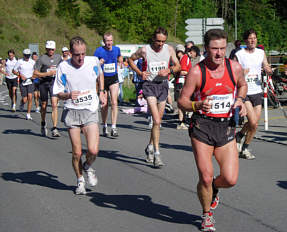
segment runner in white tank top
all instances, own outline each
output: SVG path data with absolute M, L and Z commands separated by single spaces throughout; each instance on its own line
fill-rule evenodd
M 243 127 L 241 131 L 236 134 L 236 140 L 240 158 L 249 159 L 254 159 L 256 155 L 249 153 L 251 152 L 247 149 L 253 138 L 256 132 L 257 126 L 261 115 L 262 103 L 261 73 L 261 68 L 263 68 L 267 74 L 271 75 L 272 71 L 270 65 L 268 64 L 266 56 L 264 51 L 260 49 L 256 48 L 257 44 L 257 35 L 254 29 L 250 29 L 244 33 L 244 39 L 246 43 L 247 48 L 239 50 L 235 55 L 235 59 L 240 63 L 244 71 L 245 78 L 248 85 L 248 90 L 245 104 L 247 111 L 247 115 L 248 121 Z M 246 135 L 245 139 L 242 138 Z
M 160 27 L 156 29 L 153 35 L 151 44 L 138 49 L 129 59 L 129 63 L 132 69 L 144 80 L 143 87 L 143 93 L 147 101 L 153 120 L 153 125 L 151 131 L 149 143 L 145 151 L 147 156 L 146 162 L 155 164 L 153 165 L 158 168 L 164 165 L 160 157 L 159 146 L 160 126 L 163 115 L 168 94 L 168 76 L 180 71 L 180 65 L 174 50 L 171 46 L 165 44 L 168 35 L 166 30 Z M 147 70 L 142 72 L 133 62 L 139 59 L 144 58 L 147 62 Z M 173 66 L 169 67 L 170 61 L 172 62 Z

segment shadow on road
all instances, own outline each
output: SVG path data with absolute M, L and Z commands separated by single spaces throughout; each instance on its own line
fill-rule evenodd
M 29 172 L 22 172 L 16 173 L 8 172 L 2 173 L 1 177 L 5 180 L 8 181 L 25 184 L 37 185 L 54 189 L 62 190 L 66 190 L 73 191 L 75 188 L 75 186 L 68 186 L 62 183 L 57 180 L 58 176 L 53 175 L 43 171 L 33 171 Z
M 3 114 L 5 115 L 0 115 L 0 118 L 4 118 L 15 119 L 21 119 L 21 117 L 20 117 L 16 114 L 9 114 L 7 115 Z
M 192 151 L 192 146 L 190 145 L 182 145 L 170 144 L 162 143 L 161 141 L 160 146 L 161 147 L 167 149 L 172 149 L 183 150 L 192 152 L 193 150 Z
M 145 159 L 121 154 L 118 153 L 118 151 L 114 151 L 108 150 L 110 151 L 105 150 L 101 150 L 99 153 L 99 157 L 108 158 L 106 159 L 111 159 L 127 163 L 141 165 L 146 166 L 150 166 L 145 163 Z M 88 151 L 84 150 L 86 151 L 83 150 L 83 154 L 85 151 L 85 153 Z
M 104 207 L 122 211 L 126 211 L 141 215 L 145 217 L 152 218 L 164 221 L 173 223 L 186 224 L 191 224 L 199 228 L 200 224 L 201 217 L 183 212 L 177 211 L 172 209 L 167 206 L 159 204 L 152 202 L 152 197 L 145 195 L 108 195 L 101 193 L 97 193 L 93 192 L 93 193 L 86 194 L 91 197 L 91 201 L 95 204 L 100 207 Z
M 287 189 L 287 181 L 277 181 L 277 185 L 282 188 L 285 189 Z

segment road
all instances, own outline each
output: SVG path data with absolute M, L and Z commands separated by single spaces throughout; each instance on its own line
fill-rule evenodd
M 162 124 L 160 143 L 161 153 L 166 166 L 161 169 L 156 169 L 145 163 L 144 149 L 148 141 L 149 131 L 146 118 L 142 115 L 133 115 L 119 114 L 119 139 L 100 137 L 100 153 L 94 165 L 99 181 L 97 187 L 89 188 L 86 196 L 75 196 L 74 192 L 76 181 L 71 164 L 71 148 L 67 132 L 63 124 L 59 125 L 62 137 L 55 139 L 50 137 L 46 138 L 40 136 L 40 114 L 32 113 L 33 121 L 26 121 L 24 112 L 10 113 L 6 88 L 0 85 L 0 123 L 1 127 L 0 140 L 1 149 L 0 162 L 0 232 L 32 231 L 51 232 L 79 232 L 145 232 L 150 231 L 163 232 L 187 232 L 199 230 L 201 210 L 196 194 L 197 172 L 187 131 L 177 130 L 173 115 L 167 115 Z M 287 231 L 285 223 L 287 212 L 287 123 L 279 110 L 270 110 L 270 131 L 265 133 L 262 121 L 256 138 L 250 146 L 256 156 L 255 160 L 240 160 L 240 171 L 238 184 L 230 189 L 220 191 L 221 202 L 215 213 L 217 231 L 245 232 L 249 231 L 280 232 Z M 48 125 L 51 126 L 51 114 L 48 113 Z M 215 162 L 215 174 L 218 174 L 218 168 Z M 280 142 L 276 143 L 278 137 L 280 137 Z M 84 143 L 82 149 L 87 149 Z

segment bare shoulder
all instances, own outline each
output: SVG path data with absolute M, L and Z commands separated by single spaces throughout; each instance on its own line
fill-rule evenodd
M 234 73 L 238 72 L 242 70 L 242 66 L 239 64 L 240 63 L 235 60 L 230 60 L 231 66 Z
M 196 65 L 192 67 L 189 71 L 187 77 L 187 82 L 192 82 L 193 84 L 200 85 L 201 81 L 201 71 L 198 65 Z
M 139 48 L 136 52 L 131 55 L 131 59 L 134 60 L 136 60 L 142 58 L 146 58 L 146 48 L 144 47 L 140 47 L 142 48 Z

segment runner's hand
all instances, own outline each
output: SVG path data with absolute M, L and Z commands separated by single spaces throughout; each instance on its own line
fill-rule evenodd
M 143 72 L 142 73 L 142 78 L 143 80 L 147 80 L 148 76 L 150 76 L 150 73 L 145 71 Z
M 239 114 L 241 117 L 246 116 L 247 113 L 245 105 L 242 100 L 243 99 L 237 98 L 233 106 L 233 109 L 236 109 L 238 106 L 240 110 L 239 113 Z
M 72 100 L 76 100 L 79 95 L 80 95 L 80 91 L 72 91 L 70 94 Z

